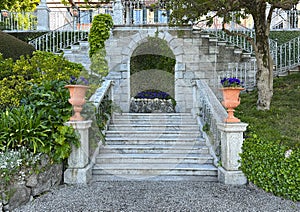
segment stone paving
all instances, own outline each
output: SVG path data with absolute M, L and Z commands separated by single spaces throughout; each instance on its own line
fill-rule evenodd
M 71 186 L 63 185 L 54 190 L 39 197 L 26 205 L 19 208 L 15 211 L 31 212 L 46 211 L 139 211 L 234 211 L 262 211 L 266 212 L 281 211 L 300 211 L 300 202 L 294 202 L 277 197 L 253 186 L 232 186 L 215 183 L 182 181 L 178 182 L 157 182 L 137 181 L 121 182 L 93 182 L 85 186 Z

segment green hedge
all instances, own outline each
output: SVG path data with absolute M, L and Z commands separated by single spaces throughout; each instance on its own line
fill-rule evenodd
M 2 53 L 3 57 L 3 58 L 8 59 L 6 58 L 11 58 L 14 60 L 15 60 L 19 59 L 22 55 L 26 56 L 27 55 L 32 55 L 32 54 L 35 50 L 35 48 L 33 46 L 26 43 L 16 38 L 15 37 L 0 31 L 0 41 L 1 39 L 0 46 L 0 53 Z
M 277 40 L 278 44 L 279 45 L 280 45 L 289 41 L 292 39 L 300 36 L 300 31 L 296 30 L 298 31 L 271 31 L 270 34 L 270 39 Z
M 241 155 L 241 169 L 247 177 L 249 181 L 253 182 L 254 184 L 268 192 L 271 192 L 276 195 L 296 201 L 300 201 L 300 148 L 291 149 L 288 147 L 280 144 L 280 142 L 273 142 L 260 139 L 256 134 L 252 134 L 249 138 L 245 139 L 243 146 L 243 152 Z

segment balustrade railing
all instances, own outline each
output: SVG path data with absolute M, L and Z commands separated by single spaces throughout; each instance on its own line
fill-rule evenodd
M 102 86 L 96 90 L 96 92 L 90 97 L 89 101 L 95 106 L 96 110 L 96 118 L 97 124 L 101 131 L 101 135 L 104 135 L 111 118 L 113 110 L 113 90 L 114 82 L 111 80 L 105 80 L 102 84 Z M 104 143 L 104 139 L 102 142 Z
M 5 13 L 4 14 L 3 11 L 0 14 L 0 30 L 17 31 L 32 31 L 37 29 L 37 22 L 38 22 L 37 18 L 36 13 L 32 12 L 11 12 L 5 11 Z
M 286 74 L 286 72 L 291 70 L 299 66 L 300 66 L 300 36 L 299 36 L 277 47 L 272 54 L 277 56 L 274 58 L 275 74 L 278 75 L 282 75 Z
M 215 94 L 207 84 L 204 80 L 197 80 L 193 82 L 193 115 L 197 117 L 197 121 L 199 126 L 203 131 L 203 135 L 210 149 L 211 154 L 215 157 L 215 162 L 216 166 L 220 155 L 220 132 L 217 126 L 218 123 L 223 123 L 226 117 L 227 117 L 227 113 L 223 106 L 221 105 L 220 101 Z
M 80 41 L 84 40 L 88 38 L 88 33 L 90 26 L 90 24 L 82 24 L 84 23 L 78 21 L 78 17 L 73 17 L 71 21 L 67 19 L 66 24 L 35 39 L 30 41 L 29 44 L 33 45 L 37 50 L 46 51 L 56 53 L 62 50 L 63 49 L 67 48 L 76 43 Z M 85 17 L 89 18 L 90 14 L 86 13 L 85 16 L 80 16 L 81 19 L 84 19 Z

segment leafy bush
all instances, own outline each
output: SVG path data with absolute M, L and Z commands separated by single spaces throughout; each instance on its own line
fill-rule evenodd
M 18 149 L 21 147 L 26 147 L 31 151 L 35 153 L 42 146 L 44 146 L 48 136 L 47 134 L 50 130 L 46 125 L 45 121 L 41 119 L 45 111 L 42 110 L 36 111 L 31 108 L 27 106 L 21 106 L 21 107 L 10 109 L 12 110 L 8 109 L 4 112 L 0 114 L 0 129 L 1 127 L 0 136 L 0 150 L 5 151 L 9 149 Z
M 250 123 L 246 133 L 246 138 L 243 144 L 243 152 L 241 155 L 241 168 L 249 180 L 265 190 L 292 200 L 300 200 L 300 149 L 299 134 L 300 117 L 294 114 L 299 114 L 300 110 L 300 73 L 296 73 L 288 76 L 274 79 L 274 94 L 272 100 L 270 111 L 258 111 L 256 108 L 257 92 L 245 93 L 241 95 L 241 104 L 237 109 L 236 114 L 242 121 Z
M 270 34 L 270 38 L 274 40 L 277 40 L 278 44 L 280 45 L 289 41 L 292 39 L 300 36 L 300 32 L 298 31 L 271 31 Z
M 254 184 L 268 192 L 271 192 L 276 195 L 296 201 L 300 200 L 300 152 L 300 148 L 292 149 L 282 145 L 278 142 L 270 141 L 260 139 L 257 135 L 253 134 L 245 140 L 242 148 L 243 152 L 241 155 L 241 169 L 245 174 L 249 181 L 253 182 Z
M 27 82 L 33 83 L 40 84 L 45 80 L 57 80 L 68 81 L 72 75 L 77 77 L 83 69 L 83 66 L 80 64 L 70 62 L 61 55 L 55 55 L 52 53 L 46 52 L 36 51 L 31 58 L 27 57 L 22 57 L 14 63 L 11 59 L 4 59 L 0 57 L 0 67 L 2 71 L 0 73 L 0 93 L 2 98 L 0 100 L 0 109 L 4 109 L 7 107 L 19 106 L 21 98 L 28 95 L 30 93 L 30 89 L 31 84 Z
M 46 132 L 48 140 L 41 147 L 41 152 L 49 154 L 54 160 L 59 161 L 68 157 L 71 152 L 71 145 L 79 146 L 79 141 L 78 137 L 75 133 L 75 131 L 72 127 L 64 126 L 64 124 L 69 118 L 72 113 L 72 109 L 70 104 L 68 103 L 69 93 L 67 89 L 65 88 L 66 82 L 57 80 L 51 81 L 43 81 L 40 85 L 36 84 L 33 84 L 28 96 L 24 97 L 21 101 L 21 104 L 28 105 L 36 111 L 43 111 L 41 118 L 49 131 Z

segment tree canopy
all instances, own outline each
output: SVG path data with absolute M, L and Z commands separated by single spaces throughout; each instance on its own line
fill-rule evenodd
M 272 13 L 277 9 L 291 10 L 300 0 L 219 0 L 170 0 L 169 6 L 173 11 L 170 18 L 171 24 L 183 24 L 194 23 L 200 20 L 200 17 L 206 15 L 209 24 L 212 24 L 212 20 L 216 16 L 223 18 L 223 30 L 229 34 L 233 34 L 235 33 L 225 28 L 225 23 L 236 19 L 238 23 L 239 18 L 244 18 L 249 15 L 251 15 L 254 22 L 255 38 L 252 38 L 245 34 L 238 33 L 239 36 L 244 36 L 252 45 L 254 49 L 257 63 L 257 74 L 256 74 L 258 94 L 257 108 L 261 110 L 269 110 L 271 101 L 273 94 L 273 61 L 270 54 L 269 41 L 270 26 L 272 18 Z M 208 14 L 213 11 L 212 15 Z

